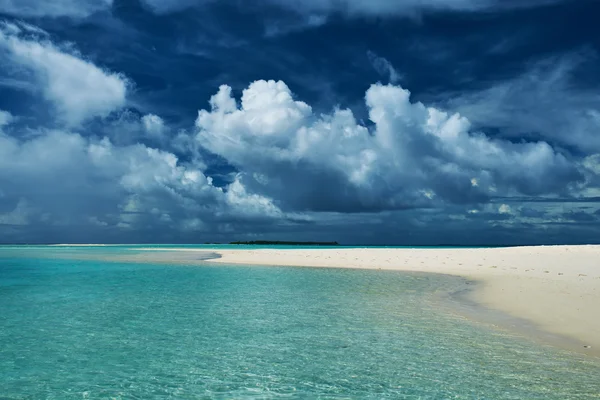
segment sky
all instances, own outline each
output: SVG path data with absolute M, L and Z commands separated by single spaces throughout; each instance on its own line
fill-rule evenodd
M 600 3 L 591 0 L 109 0 L 0 0 L 0 243 L 197 243 L 253 240 L 336 241 L 343 244 L 416 245 L 484 245 L 600 243 L 600 24 Z

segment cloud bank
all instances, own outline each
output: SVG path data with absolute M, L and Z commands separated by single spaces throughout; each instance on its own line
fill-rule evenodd
M 465 204 L 483 202 L 494 196 L 561 194 L 566 192 L 568 186 L 582 178 L 576 167 L 563 155 L 556 152 L 546 142 L 520 143 L 492 139 L 477 131 L 472 131 L 468 120 L 458 114 L 451 114 L 410 100 L 410 92 L 399 86 L 375 84 L 370 87 L 364 96 L 373 128 L 358 124 L 350 110 L 337 109 L 330 114 L 316 115 L 308 104 L 295 100 L 288 86 L 280 81 L 256 81 L 243 91 L 239 107 L 228 86 L 221 86 L 218 93 L 211 98 L 211 110 L 200 110 L 196 123 L 200 145 L 223 157 L 239 169 L 244 182 L 252 189 L 278 199 L 287 207 L 301 210 L 358 212 L 433 206 L 442 202 Z
M 252 220 L 285 219 L 283 213 L 268 199 L 256 194 L 248 194 L 245 188 L 237 179 L 225 189 L 214 186 L 211 179 L 193 164 L 180 162 L 174 154 L 142 145 L 116 146 L 107 138 L 85 138 L 78 134 L 64 131 L 41 131 L 33 138 L 22 140 L 12 137 L 9 125 L 0 132 L 0 185 L 2 192 L 0 199 L 0 225 L 19 225 L 44 226 L 49 229 L 78 229 L 92 231 L 98 229 L 126 231 L 130 230 L 161 229 L 171 232 L 215 230 L 219 222 Z

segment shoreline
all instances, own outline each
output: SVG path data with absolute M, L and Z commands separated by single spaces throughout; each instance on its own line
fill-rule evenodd
M 534 246 L 530 247 L 421 249 L 399 248 L 285 249 L 211 249 L 219 257 L 201 261 L 219 264 L 309 267 L 347 268 L 431 273 L 457 276 L 478 282 L 467 295 L 467 299 L 490 310 L 503 313 L 511 318 L 511 323 L 499 326 L 548 343 L 589 355 L 600 356 L 600 245 L 584 245 L 580 246 Z M 168 248 L 135 249 L 138 250 L 174 252 L 184 252 L 182 260 L 195 261 L 187 256 L 210 249 Z M 497 325 L 489 318 L 486 323 Z

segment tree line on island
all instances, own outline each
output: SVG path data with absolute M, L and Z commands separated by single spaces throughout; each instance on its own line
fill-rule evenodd
M 281 245 L 304 246 L 339 246 L 339 243 L 337 241 L 329 242 L 307 242 L 285 241 L 276 241 L 258 240 L 256 241 L 240 241 L 230 242 L 231 245 Z

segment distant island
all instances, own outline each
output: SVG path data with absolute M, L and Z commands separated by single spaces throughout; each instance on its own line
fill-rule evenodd
M 333 242 L 305 242 L 283 241 L 273 241 L 259 240 L 257 241 L 237 241 L 229 243 L 232 245 L 280 245 L 303 246 L 339 246 L 339 243 L 335 241 Z

